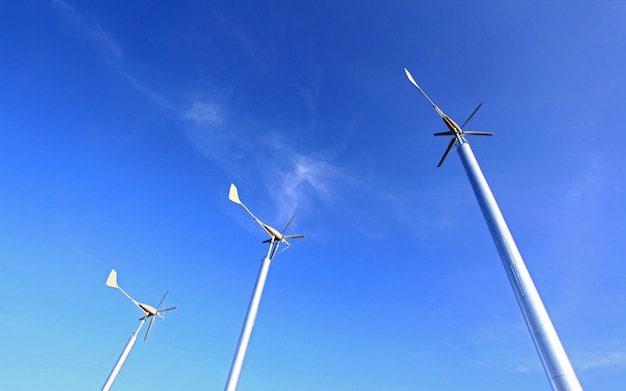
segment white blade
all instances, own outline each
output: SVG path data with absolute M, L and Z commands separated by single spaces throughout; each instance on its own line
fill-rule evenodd
M 153 325 L 155 319 L 154 315 L 153 317 L 151 317 L 149 325 L 146 333 L 144 338 L 144 342 L 146 340 Z
M 161 300 L 156 308 L 157 308 L 157 311 L 159 307 L 160 308 L 169 292 L 169 290 L 167 290 Z
M 162 310 L 159 310 L 157 313 L 157 317 L 158 315 L 161 319 L 165 319 L 165 316 L 160 314 L 162 314 L 162 313 L 173 310 L 177 308 L 175 305 L 174 307 L 170 307 Z
M 296 213 L 294 213 L 290 219 L 289 221 L 284 228 L 282 232 L 284 234 L 295 218 L 296 217 Z

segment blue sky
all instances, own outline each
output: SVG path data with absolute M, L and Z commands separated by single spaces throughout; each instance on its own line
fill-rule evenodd
M 138 342 L 114 386 L 115 390 L 223 389 L 265 246 L 263 232 L 227 195 L 231 181 L 238 185 L 240 197 L 263 221 L 280 229 L 294 212 L 298 214 L 289 232 L 307 234 L 273 262 L 238 390 L 549 390 L 547 381 L 456 152 L 436 168 L 448 141 L 431 136 L 445 126 L 403 74 L 404 66 L 448 115 L 462 122 L 480 102 L 486 102 L 468 127 L 495 133 L 495 137 L 469 139 L 584 388 L 610 391 L 626 383 L 626 296 L 623 234 L 626 230 L 623 109 L 626 98 L 626 4 L 620 1 L 482 2 L 243 2 L 239 1 L 113 2 L 38 0 L 0 3 L 0 284 L 3 294 L 0 390 L 83 390 L 100 388 L 142 314 L 119 293 L 103 285 L 111 268 L 118 269 L 120 286 L 140 301 L 156 304 L 166 289 L 171 289 L 166 304 L 179 306 L 165 322 L 157 322 L 147 342 Z

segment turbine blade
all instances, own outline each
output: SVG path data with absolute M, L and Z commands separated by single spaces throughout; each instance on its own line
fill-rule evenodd
M 291 247 L 291 244 L 285 240 L 283 238 L 282 242 L 284 242 L 286 246 L 287 247 L 283 248 L 280 252 L 277 253 L 281 253 L 287 250 Z
M 171 307 L 166 309 L 160 310 L 156 313 L 156 317 L 157 316 L 162 319 L 165 319 L 165 316 L 163 315 L 161 315 L 161 313 L 176 309 L 178 307 Z
M 475 131 L 466 131 L 462 133 L 468 135 L 480 135 L 489 136 L 493 136 L 494 134 L 493 132 Z
M 280 243 L 284 242 L 288 247 L 290 246 L 288 242 L 283 240 L 280 240 L 274 244 L 273 247 L 273 248 L 269 257 L 270 261 L 273 260 L 274 257 L 277 253 L 277 251 L 280 245 Z
M 437 167 L 440 167 L 443 163 L 445 159 L 456 142 L 456 138 L 453 138 L 450 142 L 446 150 Z
M 283 234 L 286 231 L 293 221 L 296 216 L 296 213 L 294 213 L 287 224 L 286 225 L 282 232 Z
M 161 300 L 156 308 L 157 308 L 158 311 L 158 309 L 163 303 L 165 299 L 169 292 L 169 290 L 167 290 Z
M 448 131 L 444 132 L 439 132 L 434 134 L 434 136 L 456 136 L 454 135 L 456 134 L 451 131 Z
M 469 122 L 476 113 L 479 110 L 483 103 L 481 102 L 468 118 L 463 124 L 461 127 L 461 129 Z
M 144 342 L 146 340 L 153 325 L 155 318 L 156 317 L 152 316 L 147 331 L 144 338 Z
M 290 239 L 303 238 L 306 236 L 304 235 L 287 235 L 282 237 L 284 238 L 282 239 Z

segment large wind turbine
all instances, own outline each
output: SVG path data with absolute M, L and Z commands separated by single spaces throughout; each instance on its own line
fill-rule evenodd
M 264 241 L 263 243 L 269 243 L 268 253 L 263 259 L 241 333 L 237 348 L 231 367 L 227 382 L 225 387 L 225 391 L 234 391 L 236 390 L 251 335 L 253 329 L 270 264 L 277 252 L 279 245 L 284 242 L 286 246 L 291 246 L 286 239 L 304 238 L 304 235 L 284 235 L 284 233 L 290 225 L 295 217 L 295 213 L 281 232 L 259 220 L 240 200 L 236 186 L 231 184 L 229 192 L 229 200 L 242 206 L 246 211 L 269 235 L 270 239 Z
M 102 388 L 101 391 L 108 391 L 113 384 L 120 370 L 133 347 L 137 339 L 137 335 L 148 318 L 150 318 L 149 326 L 145 335 L 144 340 L 146 340 L 153 325 L 156 316 L 163 318 L 162 313 L 175 309 L 177 307 L 172 307 L 164 309 L 158 309 L 163 303 L 168 292 L 167 290 L 156 309 L 148 304 L 138 302 L 125 292 L 117 283 L 117 272 L 113 268 L 108 277 L 106 283 L 107 286 L 112 288 L 117 289 L 121 292 L 143 312 L 144 316 L 140 318 L 140 324 L 127 343 Z
M 492 135 L 492 133 L 482 132 L 463 131 L 463 126 L 474 116 L 480 105 L 474 111 L 465 123 L 460 127 L 450 118 L 442 112 L 417 84 L 408 70 L 404 69 L 409 80 L 422 94 L 426 98 L 443 120 L 450 131 L 434 134 L 438 136 L 453 136 L 438 166 L 441 165 L 454 145 L 458 145 L 458 152 L 495 244 L 515 295 L 551 386 L 554 391 L 582 391 L 582 387 L 574 371 L 556 331 L 527 269 L 500 210 L 468 142 L 464 136 L 468 134 L 481 135 Z

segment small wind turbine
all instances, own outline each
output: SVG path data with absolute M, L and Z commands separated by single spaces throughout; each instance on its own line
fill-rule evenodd
M 493 132 L 469 131 L 463 131 L 463 127 L 470 121 L 483 104 L 481 102 L 464 123 L 460 127 L 450 118 L 442 112 L 428 96 L 419 86 L 415 81 L 409 71 L 405 68 L 406 75 L 409 80 L 422 94 L 429 102 L 443 120 L 446 125 L 450 130 L 446 132 L 435 133 L 435 136 L 453 136 L 443 156 L 437 166 L 440 167 L 453 147 L 458 141 L 459 145 L 463 143 L 467 143 L 467 141 L 464 137 L 464 135 L 478 135 L 493 136 Z
M 271 262 L 276 254 L 280 244 L 284 242 L 287 248 L 291 245 L 286 239 L 291 239 L 304 238 L 304 235 L 286 235 L 284 234 L 295 218 L 295 213 L 291 218 L 285 227 L 282 232 L 264 223 L 259 219 L 240 201 L 237 189 L 235 185 L 231 184 L 229 192 L 229 200 L 242 206 L 246 211 L 269 235 L 270 239 L 263 241 L 263 243 L 269 243 L 268 253 L 263 259 L 241 333 L 236 352 L 232 363 L 227 382 L 225 387 L 225 391 L 234 391 L 236 390 L 252 331 L 258 311 L 259 306 L 264 287 Z
M 169 291 L 166 291 L 159 304 L 156 308 L 144 303 L 140 303 L 135 300 L 122 289 L 117 283 L 117 272 L 113 269 L 112 269 L 106 281 L 106 286 L 117 289 L 121 292 L 141 310 L 145 315 L 139 319 L 140 323 L 136 331 L 133 333 L 104 384 L 101 390 L 104 391 L 108 391 L 111 387 L 125 361 L 136 341 L 136 337 L 146 320 L 150 318 L 149 326 L 145 335 L 144 340 L 145 341 L 153 325 L 156 316 L 164 319 L 163 313 L 174 309 L 177 307 L 172 307 L 163 309 L 159 309 L 163 303 Z
M 435 136 L 449 135 L 453 137 L 438 165 L 440 166 L 454 145 L 458 144 L 458 152 L 495 244 L 515 295 L 551 386 L 554 391 L 582 391 L 582 388 L 536 288 L 534 284 L 494 197 L 475 157 L 464 135 L 493 135 L 489 132 L 462 131 L 462 129 L 474 115 L 481 105 L 477 107 L 464 124 L 460 127 L 450 118 L 442 112 L 417 84 L 407 69 L 404 68 L 406 75 L 409 80 L 425 97 L 444 121 L 449 131 L 435 134 Z

